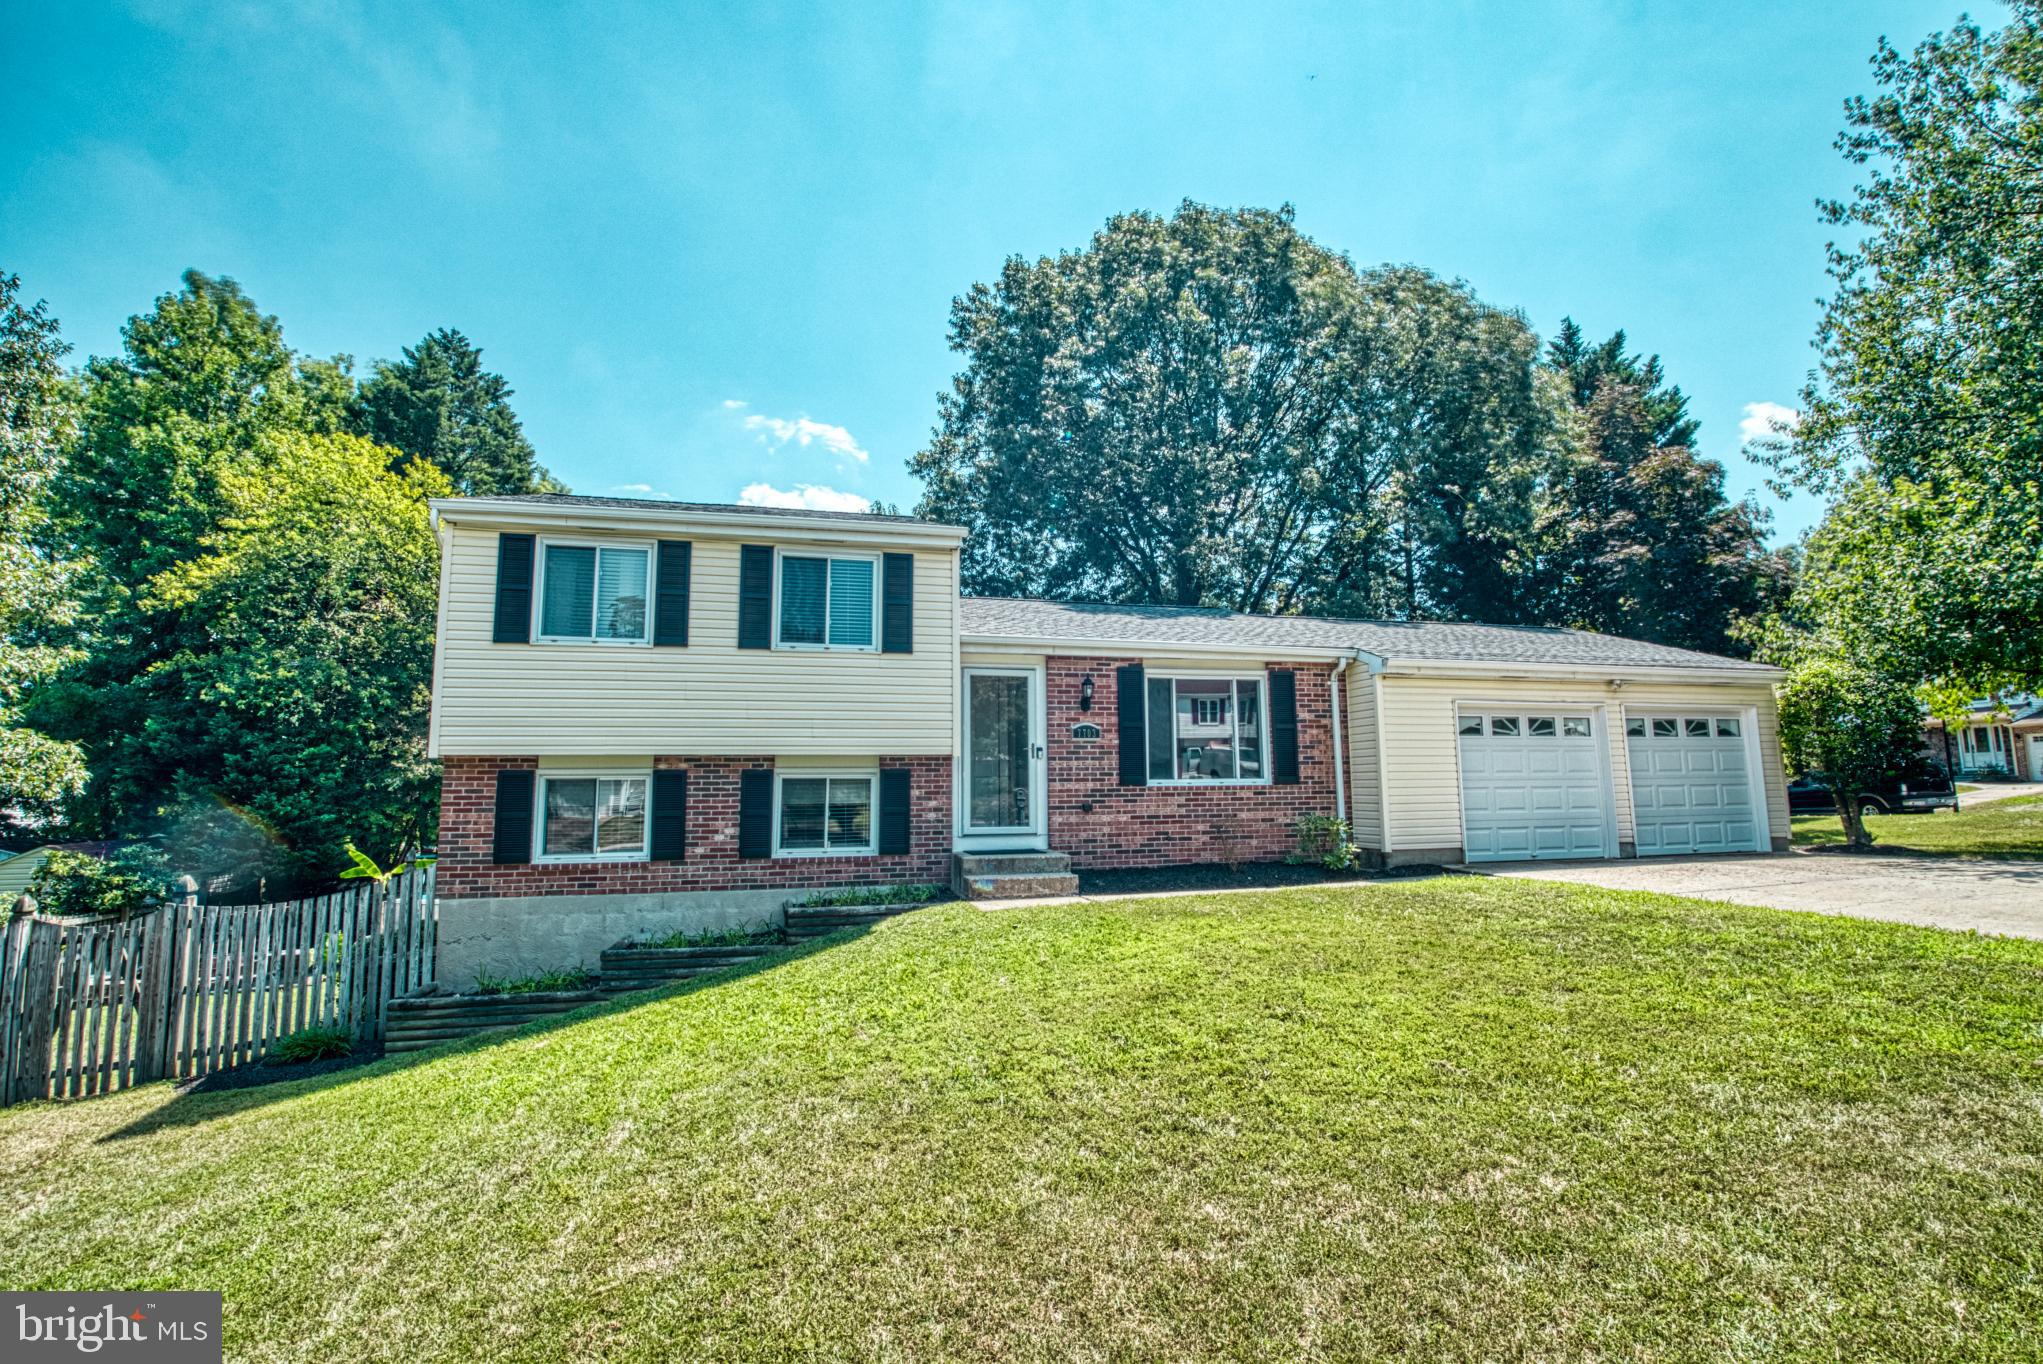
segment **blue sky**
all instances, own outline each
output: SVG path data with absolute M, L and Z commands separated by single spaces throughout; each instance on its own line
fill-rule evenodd
M 955 360 L 944 342 L 950 299 L 1013 256 L 1081 246 L 1113 211 L 1292 202 L 1303 231 L 1363 263 L 1408 262 L 1469 281 L 1488 302 L 1521 309 L 1544 336 L 1568 313 L 1598 336 L 1622 325 L 1692 396 L 1706 454 L 1726 461 L 1735 489 L 1760 489 L 1759 472 L 1738 453 L 1748 403 L 1791 403 L 1811 365 L 1826 236 L 1812 200 L 1848 189 L 1851 173 L 1832 149 L 1845 96 L 1870 89 L 1866 61 L 1882 32 L 1907 46 L 1956 18 L 1959 3 L 1550 3 L 754 5 L 136 3 L 10 4 L 0 49 L 0 263 L 51 304 L 81 354 L 114 351 L 120 324 L 193 267 L 237 278 L 302 351 L 385 358 L 442 324 L 465 330 L 518 391 L 515 403 L 545 462 L 580 492 L 634 491 L 696 500 L 849 495 L 913 504 L 918 490 L 902 461 L 925 441 Z M 1804 496 L 1777 508 L 1776 534 L 1799 534 L 1821 511 Z

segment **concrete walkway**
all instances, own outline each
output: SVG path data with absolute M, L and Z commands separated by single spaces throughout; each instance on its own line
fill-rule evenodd
M 1785 854 L 1642 859 L 1589 863 L 1497 863 L 1466 868 L 1475 872 L 1620 889 L 1648 891 L 1756 906 L 1808 911 L 2002 935 L 2043 938 L 2043 861 L 1938 858 L 1885 854 L 1789 853 Z
M 1981 786 L 1979 790 L 1959 792 L 1960 810 L 1969 809 L 1981 804 L 2017 797 L 2043 795 L 2043 783 L 1994 783 Z

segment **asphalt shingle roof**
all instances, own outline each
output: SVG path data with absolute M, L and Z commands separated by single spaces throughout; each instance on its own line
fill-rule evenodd
M 1251 644 L 1273 648 L 1356 649 L 1399 661 L 1753 670 L 1758 675 L 1772 672 L 1763 665 L 1620 637 L 1569 629 L 1442 622 L 1370 621 L 1242 614 L 1219 609 L 1054 602 L 1029 599 L 968 597 L 962 600 L 961 631 L 967 637 L 1154 645 L 1189 644 L 1228 645 Z
M 672 511 L 691 513 L 764 515 L 796 519 L 859 520 L 897 524 L 928 525 L 942 524 L 911 516 L 736 504 L 710 504 L 653 499 L 541 493 L 516 495 L 490 495 L 486 500 L 493 502 L 517 502 L 536 506 L 581 507 L 602 507 L 629 510 Z

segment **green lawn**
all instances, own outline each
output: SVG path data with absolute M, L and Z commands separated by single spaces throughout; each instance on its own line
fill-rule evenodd
M 1996 800 L 1953 813 L 1875 816 L 1866 821 L 1878 847 L 1949 856 L 2043 857 L 2043 797 L 2030 796 Z M 1833 816 L 1799 816 L 1792 820 L 1794 844 L 1805 846 L 1843 844 L 1840 820 Z
M 286 1086 L 179 1099 L 168 1089 L 0 1113 L 0 1262 L 9 1288 L 215 1287 L 226 1291 L 231 1359 L 1194 1359 L 2036 1359 L 2043 1339 L 2043 944 L 1530 882 L 1448 879 L 996 912 L 944 905 L 752 969 L 500 1039 Z

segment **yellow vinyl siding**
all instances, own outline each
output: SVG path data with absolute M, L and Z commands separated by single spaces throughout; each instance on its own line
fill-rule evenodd
M 950 544 L 915 546 L 914 653 L 754 650 L 736 647 L 740 544 L 770 542 L 765 535 L 719 536 L 674 533 L 693 544 L 689 646 L 679 648 L 491 643 L 498 537 L 494 529 L 462 524 L 444 526 L 442 606 L 433 719 L 434 752 L 439 755 L 768 754 L 874 753 L 946 754 L 952 751 L 957 670 L 957 552 Z M 772 542 L 788 550 L 823 553 L 842 546 L 787 539 Z M 590 530 L 577 539 L 649 538 Z
M 1374 850 L 1383 849 L 1382 790 L 1379 763 L 1379 731 L 1376 720 L 1377 678 L 1365 668 L 1352 664 L 1346 675 L 1345 742 L 1347 746 L 1348 784 L 1352 838 L 1358 847 Z
M 1695 708 L 1703 713 L 1754 706 L 1771 838 L 1786 838 L 1790 829 L 1774 699 L 1770 684 L 1627 683 L 1620 692 L 1594 681 L 1405 677 L 1385 676 L 1376 680 L 1382 690 L 1383 774 L 1392 851 L 1459 848 L 1462 843 L 1458 738 L 1455 723 L 1457 702 L 1569 705 L 1601 709 L 1608 738 L 1618 838 L 1624 845 L 1634 842 L 1628 758 L 1622 721 L 1626 710 Z

